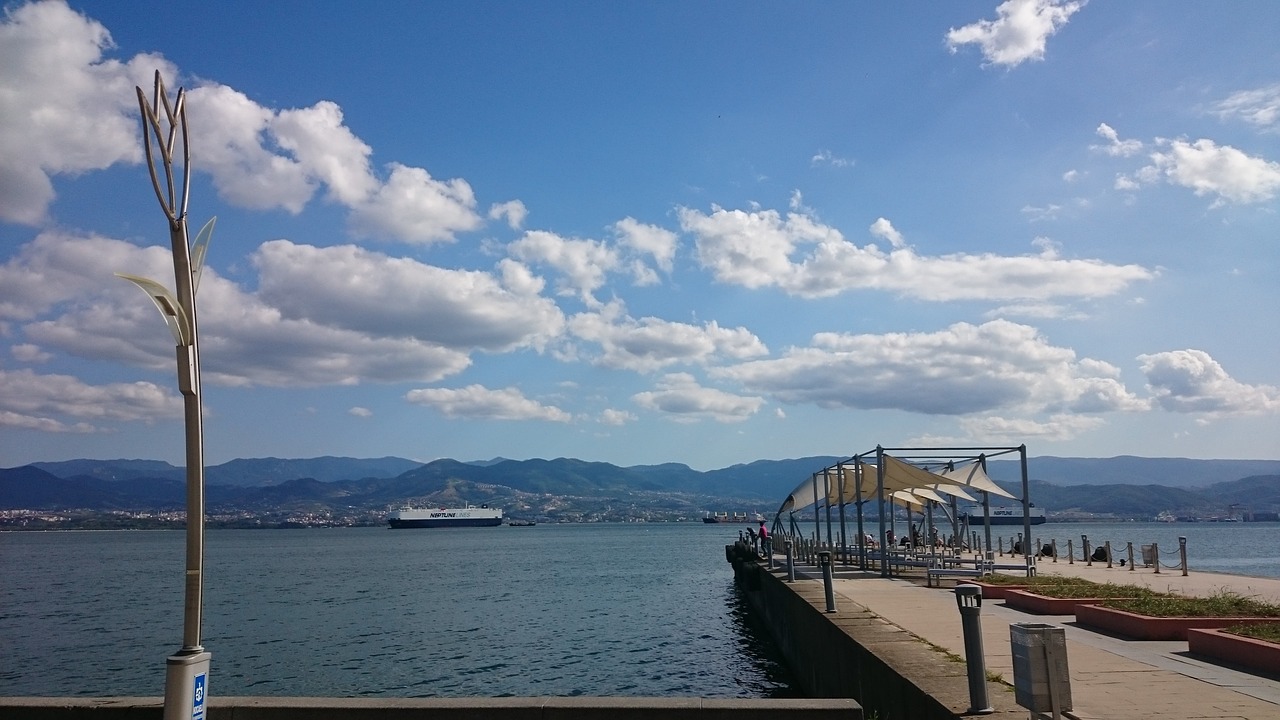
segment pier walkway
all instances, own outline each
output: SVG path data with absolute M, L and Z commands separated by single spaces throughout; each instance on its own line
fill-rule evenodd
M 1028 717 L 1012 700 L 1013 669 L 1009 625 L 1022 622 L 1050 623 L 1065 628 L 1073 707 L 1068 716 L 1085 720 L 1142 720 L 1158 717 L 1272 720 L 1280 717 L 1280 667 L 1272 677 L 1238 671 L 1188 655 L 1186 641 L 1138 641 L 1125 639 L 1077 625 L 1074 616 L 1033 615 L 1007 607 L 1003 601 L 986 600 L 982 605 L 983 650 L 988 673 L 997 673 L 1009 687 L 1008 699 L 991 699 L 998 712 L 988 717 Z M 874 572 L 865 573 L 836 564 L 834 587 L 838 612 L 863 609 L 932 644 L 963 658 L 964 650 L 960 615 L 953 590 L 956 580 L 944 580 L 941 587 L 927 587 L 923 576 L 887 579 Z M 1280 604 L 1280 580 L 1191 571 L 1185 578 L 1178 570 L 1155 573 L 1149 568 L 1130 569 L 1096 564 L 1040 562 L 1037 573 L 1077 576 L 1100 582 L 1139 584 L 1195 596 L 1211 596 L 1224 590 Z M 797 582 L 822 582 L 821 569 L 812 565 L 797 565 Z M 783 565 L 786 559 L 775 555 L 775 561 Z

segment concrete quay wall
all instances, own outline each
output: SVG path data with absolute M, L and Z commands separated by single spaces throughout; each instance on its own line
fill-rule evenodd
M 918 638 L 846 599 L 834 614 L 828 614 L 822 581 L 802 580 L 788 584 L 785 568 L 768 569 L 745 544 L 726 546 L 726 554 L 750 606 L 766 624 L 802 690 L 810 698 L 855 698 L 869 716 L 892 719 L 949 720 L 963 716 L 969 708 L 969 694 L 965 664 L 953 661 Z M 1002 706 L 1003 685 L 988 682 L 988 695 Z
M 402 699 L 390 698 L 228 697 L 210 696 L 206 720 L 653 720 L 657 718 L 679 720 L 863 720 L 862 710 L 852 699 L 723 699 L 634 697 L 450 698 Z M 0 697 L 0 718 L 19 720 L 163 720 L 163 699 L 158 697 L 74 698 Z

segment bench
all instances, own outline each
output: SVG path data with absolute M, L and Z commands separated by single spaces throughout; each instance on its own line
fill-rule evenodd
M 941 580 L 944 577 L 971 577 L 975 578 L 980 577 L 986 574 L 983 570 L 964 568 L 930 568 L 926 570 L 926 581 L 928 587 L 932 587 L 935 579 Z

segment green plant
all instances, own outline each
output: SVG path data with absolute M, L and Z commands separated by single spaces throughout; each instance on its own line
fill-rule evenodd
M 1280 644 L 1280 623 L 1253 623 L 1229 627 L 1222 630 L 1225 632 L 1262 641 Z
M 1143 598 L 1162 595 L 1144 586 L 1107 583 L 1090 583 L 1084 584 L 1080 583 L 1038 586 L 1030 589 L 1035 593 L 1049 597 L 1063 598 Z
M 1212 596 L 1204 598 L 1197 598 L 1154 593 L 1129 599 L 1112 599 L 1099 604 L 1105 607 L 1156 617 L 1251 617 L 1280 618 L 1280 605 L 1275 604 L 1244 596 L 1234 592 L 1223 590 Z

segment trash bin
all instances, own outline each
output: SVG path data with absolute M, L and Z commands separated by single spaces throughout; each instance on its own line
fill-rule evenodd
M 1157 560 L 1155 556 L 1155 552 L 1154 545 L 1148 544 L 1141 545 L 1141 554 L 1144 567 L 1150 567 L 1156 564 Z
M 1070 711 L 1072 704 L 1064 627 L 1042 623 L 1013 623 L 1010 627 L 1014 679 L 1015 699 L 1018 705 L 1036 713 Z

